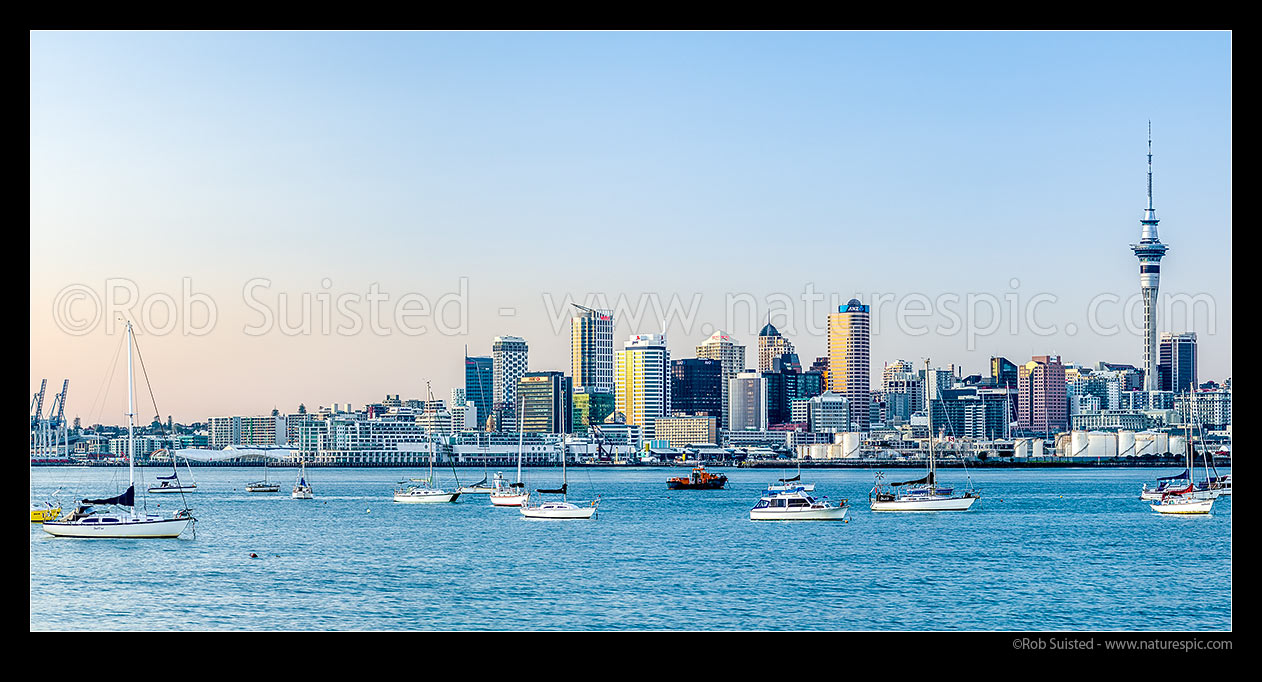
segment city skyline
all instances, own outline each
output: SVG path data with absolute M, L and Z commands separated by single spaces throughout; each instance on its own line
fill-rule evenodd
M 662 325 L 650 303 L 637 320 L 615 313 L 614 346 L 635 334 L 666 333 L 671 358 L 685 358 L 715 331 L 728 332 L 752 356 L 767 315 L 807 364 L 826 353 L 826 317 L 852 297 L 874 307 L 869 376 L 892 360 L 924 358 L 985 375 L 992 355 L 1022 363 L 1045 354 L 1084 364 L 1106 361 L 1143 366 L 1138 333 L 1088 334 L 1085 312 L 1094 296 L 1137 296 L 1132 252 L 1145 207 L 1146 123 L 1153 120 L 1154 194 L 1166 245 L 1161 295 L 1209 295 L 1215 322 L 1160 315 L 1156 333 L 1197 333 L 1201 381 L 1231 376 L 1230 35 L 1224 33 L 822 34 L 35 34 L 31 37 L 31 381 L 72 379 L 68 416 L 115 424 L 121 411 L 89 402 L 104 382 L 118 339 L 101 325 L 81 335 L 67 333 L 54 317 L 59 294 L 76 285 L 101 293 L 110 278 L 134 282 L 142 298 L 158 291 L 180 300 L 185 277 L 193 293 L 214 300 L 218 323 L 206 335 L 140 335 L 160 412 L 182 422 L 339 402 L 365 405 L 388 393 L 421 396 L 428 379 L 439 396 L 464 385 L 462 356 L 490 356 L 493 337 L 520 336 L 530 342 L 530 372 L 571 367 L 570 300 L 604 310 L 624 296 L 634 312 L 642 294 L 679 297 L 694 322 Z M 258 298 L 350 292 L 422 293 L 430 306 L 467 280 L 467 324 L 460 334 L 325 334 L 243 333 L 260 315 L 243 301 L 243 286 L 264 277 Z M 1047 323 L 1079 326 L 1077 334 L 1000 330 L 978 337 L 908 333 L 892 321 L 899 300 L 974 293 L 1058 296 L 1040 309 Z M 779 313 L 777 293 L 799 301 L 789 320 Z M 799 300 L 808 288 L 827 298 L 807 310 Z M 747 294 L 755 303 L 730 315 L 728 301 Z M 1165 47 L 1135 61 L 1137 45 Z M 939 314 L 917 323 L 950 322 Z

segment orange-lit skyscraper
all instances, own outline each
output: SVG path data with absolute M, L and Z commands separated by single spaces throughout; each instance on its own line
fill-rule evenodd
M 840 306 L 838 312 L 829 315 L 828 336 L 828 390 L 844 395 L 849 400 L 852 430 L 867 431 L 869 427 L 870 379 L 870 307 L 860 303 L 858 299 L 851 299 L 846 305 Z

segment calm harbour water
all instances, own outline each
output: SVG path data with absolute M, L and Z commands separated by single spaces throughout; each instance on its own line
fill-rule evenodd
M 701 630 L 1222 630 L 1231 629 L 1231 497 L 1220 498 L 1209 517 L 1158 516 L 1137 499 L 1141 483 L 1179 471 L 1149 468 L 973 471 L 971 477 L 983 495 L 980 507 L 966 513 L 878 514 L 866 509 L 872 470 L 805 470 L 803 480 L 816 482 L 816 496 L 852 499 L 850 522 L 750 522 L 748 512 L 777 470 L 713 469 L 730 477 L 727 490 L 667 491 L 666 478 L 687 473 L 686 468 L 571 469 L 571 501 L 603 497 L 593 521 L 531 521 L 510 508 L 492 508 L 485 495 L 464 495 L 456 504 L 406 505 L 391 502 L 395 481 L 425 472 L 411 469 L 309 469 L 315 501 L 290 500 L 294 469 L 270 469 L 269 477 L 281 483 L 280 494 L 246 494 L 243 485 L 262 476 L 262 469 L 200 468 L 193 471 L 200 490 L 187 496 L 198 520 L 195 533 L 173 540 L 89 540 L 53 538 L 31 523 L 31 630 L 365 630 L 674 629 Z M 32 468 L 34 500 L 60 489 L 63 505 L 76 496 L 109 494 L 126 487 L 126 468 Z M 559 486 L 560 469 L 528 469 L 524 477 L 529 487 Z M 963 487 L 964 471 L 940 470 L 940 481 Z M 171 496 L 147 495 L 149 508 L 179 505 Z M 920 475 L 906 469 L 886 471 L 892 481 Z M 482 470 L 462 469 L 461 482 L 477 482 Z M 450 469 L 439 473 L 439 484 L 452 484 Z

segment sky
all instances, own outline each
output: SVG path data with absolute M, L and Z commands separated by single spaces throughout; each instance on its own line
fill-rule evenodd
M 121 319 L 134 319 L 152 394 L 136 411 L 191 422 L 217 416 L 380 401 L 386 394 L 444 398 L 463 381 L 463 354 L 488 355 L 495 335 L 521 335 L 530 345 L 530 370 L 569 370 L 568 301 L 617 309 L 616 348 L 629 334 L 667 332 L 672 358 L 694 357 L 696 345 L 719 329 L 747 344 L 747 365 L 756 366 L 756 333 L 769 318 L 794 344 L 805 363 L 826 353 L 826 314 L 852 297 L 875 306 L 871 352 L 874 387 L 885 363 L 903 359 L 985 374 L 992 354 L 1020 362 L 1049 353 L 1086 366 L 1103 361 L 1141 364 L 1135 243 L 1146 200 L 1148 125 L 1151 120 L 1155 202 L 1163 242 L 1161 331 L 1198 332 L 1200 380 L 1231 377 L 1231 34 L 1226 32 L 34 32 L 30 34 L 30 391 L 48 377 L 52 395 L 70 378 L 66 413 L 89 423 L 124 423 L 126 394 L 120 355 Z

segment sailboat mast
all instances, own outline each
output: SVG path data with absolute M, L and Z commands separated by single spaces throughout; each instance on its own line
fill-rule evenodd
M 128 377 L 128 445 L 129 479 L 129 487 L 134 487 L 134 463 L 135 455 L 134 432 L 134 397 L 133 352 L 133 333 L 132 324 L 129 320 L 127 324 L 128 346 L 127 371 Z M 134 503 L 131 508 L 131 514 L 134 519 L 136 515 Z
M 929 360 L 927 357 L 925 363 L 925 378 L 926 406 L 928 414 L 929 458 L 928 470 L 930 486 L 935 484 L 934 437 L 932 414 L 932 401 L 930 389 Z
M 522 456 L 524 433 L 523 427 L 524 423 L 524 410 L 519 406 L 519 421 L 518 425 L 519 435 L 519 441 L 516 476 L 516 482 L 521 484 L 522 460 Z

